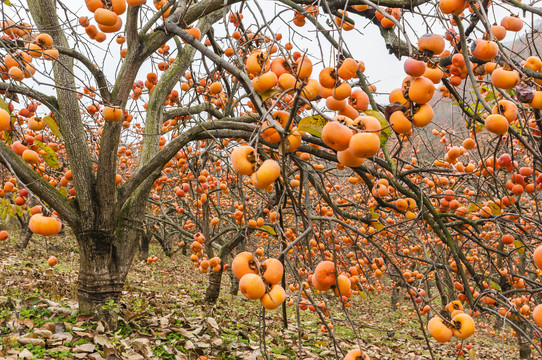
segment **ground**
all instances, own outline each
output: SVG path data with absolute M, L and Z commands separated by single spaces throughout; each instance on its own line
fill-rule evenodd
M 261 354 L 266 350 L 270 359 L 335 359 L 333 343 L 328 334 L 322 333 L 320 319 L 308 310 L 300 311 L 301 332 L 297 327 L 296 310 L 294 306 L 288 307 L 288 328 L 284 330 L 281 309 L 265 313 L 265 343 L 258 340 L 262 328 L 259 302 L 245 300 L 242 295 L 234 296 L 229 294 L 229 277 L 225 275 L 221 297 L 215 307 L 202 303 L 206 285 L 206 275 L 197 272 L 187 257 L 179 253 L 171 258 L 164 257 L 157 244 L 151 244 L 151 254 L 159 256 L 159 260 L 150 265 L 138 260 L 134 261 L 121 303 L 107 305 L 119 315 L 118 329 L 114 332 L 107 331 L 101 323 L 84 314 L 77 314 L 76 289 L 78 254 L 74 238 L 67 234 L 47 238 L 35 236 L 26 251 L 16 249 L 14 237 L 0 244 L 0 359 L 166 359 L 195 359 L 203 355 L 211 359 L 265 359 Z M 431 359 L 416 316 L 410 319 L 411 301 L 402 298 L 397 311 L 390 310 L 390 293 L 385 292 L 378 294 L 365 293 L 352 298 L 348 319 L 338 307 L 331 307 L 335 326 L 336 346 L 346 351 L 356 347 L 354 329 L 361 340 L 359 344 L 372 359 Z M 503 343 L 499 337 L 490 334 L 491 325 L 484 324 L 484 318 L 476 318 L 478 332 L 472 337 L 473 350 L 464 354 L 465 359 L 473 358 L 475 352 L 477 359 L 513 359 L 517 354 L 514 340 Z M 441 345 L 430 339 L 435 359 L 457 359 L 456 341 Z M 58 264 L 51 269 L 46 262 L 51 255 L 58 257 Z

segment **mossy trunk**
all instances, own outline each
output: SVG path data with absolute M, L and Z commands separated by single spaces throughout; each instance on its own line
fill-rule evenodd
M 79 274 L 77 291 L 80 312 L 93 314 L 95 318 L 103 320 L 109 326 L 109 330 L 115 330 L 117 318 L 116 310 L 118 303 L 121 298 L 126 278 L 135 255 L 138 249 L 138 245 L 143 235 L 141 227 L 122 225 L 115 231 L 93 230 L 75 232 L 80 252 Z

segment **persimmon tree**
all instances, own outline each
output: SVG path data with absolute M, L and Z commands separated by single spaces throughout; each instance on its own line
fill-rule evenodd
M 78 290 L 80 310 L 100 313 L 108 300 L 118 300 L 137 249 L 152 235 L 160 239 L 166 252 L 172 251 L 170 235 L 176 233 L 181 248 L 190 242 L 191 258 L 199 270 L 211 273 L 207 299 L 215 302 L 228 256 L 240 251 L 230 266 L 243 295 L 270 310 L 284 304 L 289 291 L 289 304 L 318 313 L 323 331 L 331 334 L 336 358 L 360 359 L 362 351 L 343 349 L 335 342 L 333 303 L 347 315 L 350 296 L 392 288 L 392 294 L 404 293 L 411 301 L 430 351 L 430 337 L 444 343 L 454 336 L 462 341 L 473 335 L 477 317 L 494 316 L 512 329 L 519 340 L 521 357 L 530 357 L 531 348 L 542 351 L 531 335 L 542 326 L 542 308 L 539 302 L 542 249 L 540 245 L 541 134 L 542 62 L 531 33 L 519 55 L 504 42 L 507 32 L 519 32 L 524 26 L 537 27 L 528 17 L 492 15 L 497 5 L 509 11 L 541 15 L 541 9 L 512 0 L 501 3 L 442 0 L 438 4 L 422 1 L 328 1 L 317 6 L 307 1 L 282 0 L 271 19 L 257 2 L 253 4 L 204 0 L 197 3 L 160 0 L 149 6 L 142 0 L 86 0 L 86 9 L 76 11 L 62 1 L 28 0 L 29 18 L 20 18 L 23 9 L 3 3 L 1 88 L 5 98 L 0 115 L 0 158 L 7 172 L 3 206 L 14 214 L 31 213 L 30 230 L 46 236 L 60 231 L 60 219 L 73 229 L 80 251 Z M 391 55 L 407 59 L 388 100 L 375 95 L 361 59 L 355 59 L 346 33 L 368 22 L 377 27 Z M 407 16 L 424 21 L 427 31 L 410 30 Z M 434 117 L 437 100 L 456 110 Z M 275 25 L 290 19 L 288 42 Z M 317 33 L 308 52 L 303 35 Z M 331 59 L 324 56 L 323 49 L 331 49 Z M 432 314 L 426 328 L 423 314 Z M 435 10 L 435 19 L 423 14 Z

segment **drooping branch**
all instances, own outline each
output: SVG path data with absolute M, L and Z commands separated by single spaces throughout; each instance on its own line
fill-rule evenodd
M 4 142 L 0 141 L 0 162 L 4 164 L 7 168 L 14 172 L 19 179 L 23 182 L 25 186 L 56 210 L 62 218 L 66 220 L 72 227 L 77 228 L 78 226 L 77 209 L 71 204 L 69 200 L 65 197 L 54 187 L 25 163 L 21 157 L 16 155 Z

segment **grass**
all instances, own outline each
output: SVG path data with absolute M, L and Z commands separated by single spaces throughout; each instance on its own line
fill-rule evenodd
M 140 351 L 126 341 L 149 339 L 149 347 L 155 359 L 175 359 L 179 353 L 192 360 L 203 354 L 212 359 L 235 359 L 246 358 L 263 347 L 259 335 L 261 328 L 259 303 L 229 294 L 229 276 L 224 276 L 221 296 L 214 307 L 203 303 L 204 292 L 207 282 L 206 275 L 196 271 L 187 257 L 177 254 L 171 258 L 164 257 L 157 245 L 151 243 L 151 254 L 159 256 L 160 260 L 151 265 L 135 260 L 126 282 L 125 291 L 121 303 L 107 305 L 119 310 L 120 319 L 118 330 L 106 334 L 114 349 L 122 357 L 132 351 Z M 18 303 L 16 311 L 8 307 L 0 308 L 0 358 L 13 349 L 21 351 L 24 346 L 37 358 L 71 359 L 75 356 L 63 347 L 22 345 L 12 341 L 14 331 L 8 324 L 16 320 L 22 333 L 31 332 L 49 322 L 66 323 L 81 329 L 77 331 L 66 329 L 73 337 L 70 343 L 62 344 L 69 348 L 92 342 L 92 338 L 80 333 L 95 333 L 98 325 L 94 320 L 84 321 L 76 315 L 55 314 L 43 299 L 59 302 L 58 306 L 70 309 L 76 298 L 76 275 L 78 264 L 78 253 L 74 239 L 69 235 L 46 238 L 34 237 L 28 248 L 21 252 L 16 249 L 14 238 L 0 244 L 5 255 L 0 261 L 0 296 L 8 296 Z M 329 308 L 333 317 L 336 346 L 346 351 L 359 344 L 369 355 L 384 359 L 396 359 L 408 356 L 421 359 L 430 359 L 416 316 L 412 316 L 410 301 L 401 298 L 397 312 L 390 309 L 390 294 L 384 293 L 353 297 L 348 311 L 350 322 L 333 297 L 328 298 Z M 266 348 L 271 359 L 285 358 L 301 358 L 334 359 L 334 344 L 329 334 L 322 332 L 319 316 L 307 310 L 300 312 L 301 329 L 297 329 L 296 308 L 290 305 L 287 309 L 288 329 L 283 329 L 281 308 L 266 313 Z M 500 338 L 488 335 L 482 328 L 485 324 L 485 318 L 479 318 L 476 323 L 480 331 L 471 339 L 478 358 L 489 359 L 502 359 Z M 437 359 L 456 359 L 455 341 L 442 345 L 430 340 Z M 507 358 L 512 359 L 517 353 L 513 341 L 508 341 L 505 348 Z M 47 267 L 47 258 L 53 254 L 60 260 L 54 268 Z M 33 330 L 24 325 L 25 318 L 33 322 Z M 212 317 L 218 325 L 218 330 L 209 325 Z M 103 356 L 105 348 L 96 346 Z M 298 348 L 300 336 L 302 348 Z

